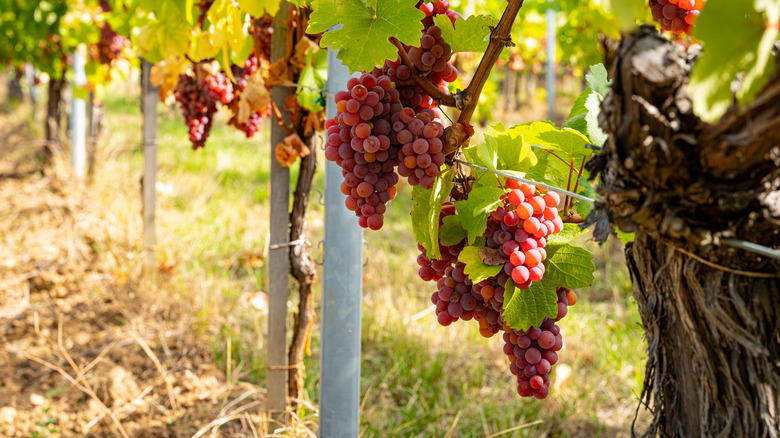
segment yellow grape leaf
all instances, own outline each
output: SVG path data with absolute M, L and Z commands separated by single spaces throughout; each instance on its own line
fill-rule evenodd
M 279 9 L 280 0 L 238 0 L 239 7 L 253 17 L 257 18 L 262 17 L 265 12 L 272 16 L 275 16 Z
M 209 29 L 209 33 L 214 33 L 213 44 L 216 47 L 227 52 L 231 49 L 235 51 L 241 51 L 244 47 L 249 36 L 248 29 L 248 22 L 244 21 L 245 15 L 238 7 L 237 3 L 233 0 L 216 0 L 213 5 L 209 8 L 207 16 L 214 30 Z M 217 36 L 221 37 L 222 41 L 217 42 Z M 224 67 L 228 69 L 230 65 Z
M 241 93 L 237 117 L 239 123 L 246 123 L 252 113 L 265 109 L 271 102 L 270 93 L 266 87 L 260 69 L 250 76 L 246 87 Z
M 183 73 L 186 69 L 187 63 L 185 59 L 174 57 L 159 62 L 151 68 L 150 80 L 151 84 L 158 88 L 158 93 L 161 101 L 167 106 L 172 105 L 175 101 L 174 91 L 178 81 L 179 74 Z
M 197 61 L 215 57 L 225 42 L 224 36 L 221 33 L 217 34 L 215 30 L 216 29 L 213 25 L 204 31 L 197 31 L 193 39 L 194 44 L 191 49 L 191 56 Z

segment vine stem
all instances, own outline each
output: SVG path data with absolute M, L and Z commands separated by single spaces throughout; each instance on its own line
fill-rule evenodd
M 402 61 L 411 71 L 411 79 L 436 101 L 447 106 L 456 107 L 456 100 L 455 96 L 443 92 L 439 89 L 428 79 L 420 75 L 414 64 L 410 59 L 402 42 L 395 37 L 390 37 L 389 39 L 391 43 L 397 47 L 399 56 L 400 56 Z
M 466 102 L 458 118 L 458 123 L 469 123 L 478 103 L 479 96 L 485 83 L 489 77 L 490 72 L 498 59 L 505 46 L 512 45 L 510 34 L 513 23 L 519 11 L 523 4 L 523 0 L 510 0 L 499 22 L 496 27 L 492 29 L 489 44 L 476 70 L 474 75 L 467 88 L 461 93 L 465 95 Z
M 504 47 L 515 45 L 510 38 L 511 28 L 524 0 L 510 0 L 497 26 L 492 29 L 488 46 L 469 84 L 465 90 L 459 91 L 454 97 L 455 102 L 464 102 L 456 124 L 447 128 L 447 130 L 453 130 L 455 126 L 469 124 L 478 103 L 481 92 L 490 74 Z M 455 136 L 456 141 L 444 141 L 443 153 L 448 157 L 454 156 L 459 147 L 468 140 L 469 136 Z M 445 138 L 450 138 L 445 131 Z
M 545 183 L 539 182 L 509 174 L 498 170 L 494 171 L 482 166 L 473 164 L 458 158 L 453 160 L 469 167 L 498 175 L 507 178 L 531 184 L 551 190 L 556 192 L 591 204 L 595 204 L 595 200 L 564 189 L 553 186 Z

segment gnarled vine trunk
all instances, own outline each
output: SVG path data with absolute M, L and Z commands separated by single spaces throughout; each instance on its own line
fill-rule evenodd
M 60 137 L 61 125 L 61 111 L 62 93 L 66 83 L 64 71 L 60 78 L 51 77 L 48 85 L 47 110 L 45 126 L 45 131 L 46 139 L 53 145 L 58 145 L 61 141 Z
M 780 262 L 727 244 L 727 238 L 738 239 L 780 249 L 780 78 L 777 73 L 755 102 L 742 108 L 732 107 L 717 125 L 706 124 L 693 114 L 686 86 L 696 55 L 659 36 L 654 28 L 643 27 L 637 35 L 625 36 L 610 61 L 613 88 L 602 105 L 601 124 L 610 137 L 600 154 L 589 163 L 590 169 L 601 174 L 598 190 L 605 200 L 596 208 L 596 236 L 605 237 L 613 224 L 637 234 L 634 242 L 627 245 L 626 256 L 648 343 L 648 358 L 642 399 L 652 409 L 653 421 L 645 435 L 692 437 L 778 437 L 780 413 Z

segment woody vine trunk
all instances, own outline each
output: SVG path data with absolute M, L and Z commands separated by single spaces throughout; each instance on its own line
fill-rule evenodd
M 588 221 L 596 223 L 596 238 L 604 239 L 613 225 L 636 233 L 635 241 L 626 246 L 626 257 L 648 343 L 647 365 L 641 403 L 649 405 L 654 419 L 647 430 L 635 431 L 649 436 L 722 437 L 777 437 L 780 414 L 780 262 L 727 245 L 724 239 L 735 238 L 774 248 L 780 248 L 780 78 L 776 74 L 754 103 L 741 108 L 732 107 L 717 125 L 706 124 L 693 114 L 686 84 L 697 54 L 660 37 L 653 27 L 642 27 L 637 34 L 626 36 L 608 58 L 614 85 L 602 105 L 600 121 L 609 138 L 602 151 L 588 165 L 594 175 L 601 174 L 598 189 L 603 198 Z

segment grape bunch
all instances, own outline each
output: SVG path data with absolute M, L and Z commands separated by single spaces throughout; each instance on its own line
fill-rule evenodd
M 129 41 L 124 37 L 118 34 L 106 23 L 102 28 L 100 38 L 96 44 L 97 60 L 103 64 L 110 64 L 115 59 L 120 57 L 125 46 L 129 45 Z
M 488 247 L 498 250 L 498 254 L 505 260 L 504 273 L 510 276 L 518 289 L 528 289 L 533 282 L 541 281 L 545 271 L 543 262 L 546 258 L 546 237 L 560 232 L 563 228 L 563 221 L 558 215 L 557 205 L 560 201 L 559 195 L 554 192 L 544 193 L 544 189 L 508 178 L 507 185 L 510 191 L 502 200 L 504 205 L 492 212 L 485 235 Z
M 439 121 L 435 119 L 436 115 L 431 109 L 424 109 L 417 114 L 411 107 L 405 107 L 400 112 L 392 114 L 391 119 L 395 142 L 402 145 L 398 155 L 399 159 L 398 173 L 402 176 L 407 177 L 409 184 L 413 186 L 418 185 L 425 189 L 430 189 L 433 185 L 440 168 L 445 160 L 441 138 L 444 132 L 444 127 Z
M 438 324 L 448 326 L 459 319 L 476 321 L 481 335 L 487 339 L 503 331 L 504 351 L 510 361 L 510 372 L 517 377 L 519 394 L 524 397 L 534 396 L 541 399 L 547 397 L 551 367 L 558 361 L 557 353 L 563 345 L 560 329 L 555 323 L 567 315 L 568 306 L 576 303 L 576 293 L 566 288 L 557 288 L 557 313 L 555 318 L 545 318 L 538 328 L 532 327 L 524 331 L 513 330 L 504 319 L 504 295 L 509 281 L 521 293 L 544 276 L 546 238 L 563 230 L 563 221 L 558 215 L 559 195 L 536 186 L 507 179 L 505 192 L 499 199 L 503 202 L 488 217 L 484 234 L 485 246 L 480 251 L 483 262 L 503 267 L 496 275 L 474 283 L 465 272 L 466 265 L 457 259 L 466 243 L 465 239 L 452 247 L 439 243 L 440 259 L 429 258 L 424 247 L 418 243 L 419 254 L 417 261 L 420 266 L 419 276 L 426 281 L 436 281 L 436 290 L 431 296 Z M 439 225 L 443 226 L 445 218 L 456 213 L 453 203 L 444 202 L 439 217 Z
M 338 112 L 336 117 L 326 122 L 328 141 L 325 151 L 326 159 L 341 165 L 344 181 L 341 185 L 341 192 L 347 195 L 345 203 L 348 209 L 355 212 L 361 227 L 377 230 L 382 227 L 387 203 L 396 196 L 395 184 L 400 180 L 396 170 L 399 149 L 398 145 L 391 142 L 390 136 L 392 129 L 390 118 L 391 113 L 400 111 L 399 97 L 389 77 L 377 72 L 365 73 L 358 78 L 351 78 L 347 83 L 348 91 L 338 91 L 334 97 Z
M 197 149 L 205 146 L 205 142 L 209 135 L 213 120 L 213 116 L 217 109 L 216 101 L 210 98 L 210 94 L 206 86 L 195 77 L 185 74 L 180 74 L 174 93 L 176 100 L 180 105 L 189 133 L 189 138 L 192 143 L 192 148 Z
M 692 37 L 696 21 L 706 1 L 707 0 L 649 0 L 649 5 L 653 16 L 659 23 L 662 30 L 671 31 L 677 34 L 684 33 Z
M 233 86 L 225 74 L 221 72 L 217 72 L 217 73 L 210 75 L 206 78 L 206 87 L 210 100 L 217 101 L 224 105 L 230 103 L 234 97 Z
M 562 349 L 563 343 L 561 332 L 556 322 L 565 317 L 568 311 L 567 306 L 576 304 L 576 293 L 568 289 L 560 287 L 556 289 L 557 297 L 558 313 L 555 319 L 545 318 L 539 329 L 532 327 L 525 331 L 518 331 L 505 326 L 503 338 L 505 343 L 503 351 L 507 355 L 510 362 L 510 372 L 517 377 L 518 385 L 518 394 L 523 397 L 534 397 L 542 400 L 547 397 L 550 383 L 549 376 L 552 367 L 558 360 L 558 351 Z
M 108 1 L 109 0 L 99 0 L 98 3 L 100 8 L 105 12 L 111 12 L 113 9 Z
M 424 30 L 423 35 L 420 39 L 420 47 L 411 47 L 408 52 L 409 58 L 420 72 L 429 72 L 428 78 L 432 83 L 437 84 L 441 82 L 453 82 L 457 77 L 457 70 L 449 63 L 452 53 L 450 46 L 441 38 L 441 29 L 436 26 L 430 26 Z
M 262 48 L 259 56 L 266 61 L 270 62 L 273 32 L 273 17 L 267 14 L 255 21 L 254 30 L 255 37 L 259 43 L 258 47 Z

